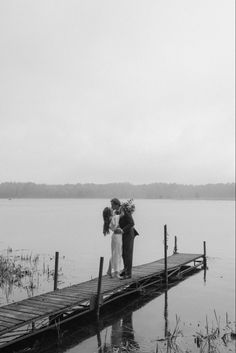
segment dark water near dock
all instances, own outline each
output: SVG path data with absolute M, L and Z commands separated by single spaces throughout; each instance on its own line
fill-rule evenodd
M 205 282 L 203 270 L 168 290 L 168 326 L 171 332 L 176 326 L 176 315 L 180 320 L 179 325 L 185 337 L 178 337 L 178 343 L 184 352 L 190 347 L 192 352 L 199 352 L 193 336 L 196 332 L 205 328 L 207 319 L 210 327 L 216 325 L 216 315 L 224 328 L 227 316 L 231 322 L 235 322 L 235 242 L 234 201 L 210 201 L 136 200 L 135 223 L 140 235 L 135 241 L 134 258 L 134 266 L 163 257 L 163 225 L 168 224 L 168 254 L 172 254 L 174 246 L 174 236 L 178 236 L 178 248 L 180 252 L 203 253 L 203 240 L 207 241 L 208 269 Z M 53 260 L 54 251 L 59 251 L 63 275 L 60 276 L 59 287 L 83 281 L 98 275 L 99 256 L 104 256 L 105 272 L 110 252 L 110 238 L 102 236 L 102 209 L 109 204 L 109 200 L 64 200 L 0 200 L 1 250 L 11 247 L 20 253 L 27 251 L 37 254 L 44 254 Z M 126 309 L 117 313 L 115 317 L 108 320 L 108 325 L 96 333 L 90 330 L 91 336 L 82 335 L 76 325 L 71 333 L 70 342 L 61 346 L 60 352 L 98 352 L 98 342 L 110 349 L 112 343 L 121 341 L 122 335 L 130 337 L 131 343 L 136 341 L 138 352 L 155 352 L 157 340 L 163 338 L 166 325 L 165 297 L 164 293 L 155 293 L 149 302 L 146 297 L 133 300 Z M 53 289 L 53 281 L 48 281 L 33 294 Z M 26 293 L 15 291 L 11 294 L 14 300 L 22 299 Z M 79 343 L 75 336 L 84 336 L 84 341 Z

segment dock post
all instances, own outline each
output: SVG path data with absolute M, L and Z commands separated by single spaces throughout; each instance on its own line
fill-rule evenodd
M 58 276 L 58 268 L 59 256 L 59 252 L 55 252 L 55 264 L 54 279 L 54 291 L 57 290 Z
M 177 254 L 177 236 L 175 236 L 175 241 L 173 254 Z
M 165 282 L 167 288 L 168 286 L 168 276 L 167 261 L 167 225 L 164 225 L 164 257 L 165 273 Z
M 205 270 L 207 267 L 206 252 L 206 241 L 204 241 L 203 244 L 204 253 L 203 260 L 203 264 Z
M 168 291 L 166 288 L 164 294 L 165 294 L 164 299 L 164 311 L 165 327 L 165 338 L 168 338 Z
M 96 305 L 96 311 L 97 317 L 99 317 L 100 307 L 100 299 L 101 289 L 102 277 L 103 267 L 104 257 L 100 257 L 99 273 L 98 282 L 97 292 Z
M 97 327 L 97 338 L 98 348 L 97 352 L 100 353 L 102 353 L 103 349 L 102 347 L 102 343 L 100 331 L 99 327 Z

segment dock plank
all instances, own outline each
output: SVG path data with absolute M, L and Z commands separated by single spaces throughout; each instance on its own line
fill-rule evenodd
M 5 322 L 11 324 L 16 324 L 22 321 L 22 320 L 10 318 L 8 318 L 3 314 L 4 315 L 0 315 L 0 323 L 4 323 Z
M 69 304 L 73 303 L 73 299 L 67 298 L 69 299 L 62 298 L 57 296 L 53 293 L 49 294 L 49 293 L 44 296 L 44 297 L 47 301 L 48 302 L 54 303 L 57 304 Z
M 10 310 L 7 308 L 1 308 L 1 314 L 6 316 L 7 317 L 20 320 L 21 321 L 26 321 L 33 318 L 37 317 L 37 314 L 29 314 L 17 311 L 11 310 Z
M 41 310 L 31 306 L 28 304 L 26 304 L 22 305 L 24 304 L 15 303 L 15 305 L 11 307 L 8 307 L 8 310 L 15 310 L 28 313 L 32 313 L 33 312 L 39 315 L 44 314 L 44 310 Z
M 42 309 L 44 307 L 45 309 L 49 307 L 53 308 L 58 309 L 62 308 L 64 305 L 65 307 L 65 305 L 58 303 L 53 302 L 47 299 L 46 301 L 44 297 L 40 298 L 38 298 L 34 300 L 30 300 L 31 304 L 33 304 L 33 303 L 38 305 L 39 307 L 41 304 Z

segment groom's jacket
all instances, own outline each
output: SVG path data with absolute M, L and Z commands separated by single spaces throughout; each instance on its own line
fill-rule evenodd
M 119 224 L 120 228 L 122 229 L 124 233 L 129 233 L 133 227 L 134 226 L 134 222 L 133 218 L 131 214 L 127 214 L 128 213 L 124 214 L 124 215 L 120 217 Z

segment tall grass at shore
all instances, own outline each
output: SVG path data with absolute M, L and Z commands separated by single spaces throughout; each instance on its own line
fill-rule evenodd
M 0 305 L 6 304 L 26 298 L 52 289 L 53 278 L 54 274 L 54 256 L 47 254 L 41 255 L 25 249 L 15 250 L 9 247 L 0 253 L 0 290 L 1 294 Z M 59 274 L 62 275 L 62 268 L 59 269 Z

